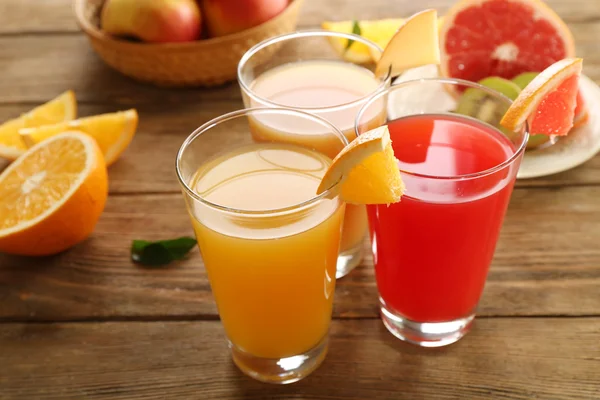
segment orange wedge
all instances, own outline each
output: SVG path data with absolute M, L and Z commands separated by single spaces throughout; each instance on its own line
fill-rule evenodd
M 384 76 L 390 71 L 392 77 L 397 76 L 408 69 L 430 64 L 440 64 L 440 50 L 438 40 L 438 19 L 436 10 L 430 9 L 415 14 L 406 20 L 389 42 L 377 63 L 375 71 L 375 75 L 379 77 Z
M 404 185 L 401 179 L 397 162 L 391 144 L 391 140 L 387 126 L 383 126 L 360 135 L 340 152 L 335 158 L 323 177 L 317 190 L 317 194 L 322 193 L 332 187 L 339 182 L 339 192 L 341 197 L 345 202 L 353 204 L 387 204 L 399 202 L 404 190 Z
M 82 133 L 70 132 L 53 137 L 31 148 L 0 175 L 0 246 L 0 252 L 23 255 L 36 256 L 55 254 L 65 250 L 85 239 L 93 230 L 106 202 L 108 187 L 107 173 L 104 159 L 96 142 L 90 137 Z
M 18 134 L 19 129 L 30 127 L 35 127 L 47 124 L 52 124 L 71 120 L 76 118 L 77 106 L 75 96 L 72 91 L 67 91 L 54 99 L 24 114 L 18 118 L 13 119 L 6 122 L 0 126 L 0 157 L 10 160 L 14 160 L 23 154 L 27 149 Z
M 574 115 L 579 87 L 578 83 L 582 68 L 582 58 L 567 58 L 553 64 L 538 75 L 524 88 L 505 114 L 500 123 L 505 128 L 514 131 L 521 129 L 525 121 L 529 121 L 530 131 L 536 134 L 555 135 L 561 136 L 567 135 L 573 126 Z
M 57 124 L 18 130 L 21 136 L 23 141 L 28 147 L 61 133 L 66 131 L 75 130 L 83 132 L 93 137 L 98 143 L 106 161 L 107 166 L 112 165 L 126 149 L 134 137 L 137 128 L 138 120 L 138 115 L 135 109 L 125 111 L 88 117 Z

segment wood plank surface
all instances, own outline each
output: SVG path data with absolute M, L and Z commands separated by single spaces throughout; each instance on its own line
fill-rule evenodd
M 137 83 L 107 68 L 94 53 L 83 34 L 53 34 L 46 32 L 56 29 L 60 32 L 73 30 L 73 22 L 66 17 L 66 9 L 70 9 L 71 0 L 51 0 L 41 2 L 37 0 L 3 0 L 0 10 L 0 28 L 11 34 L 0 35 L 0 46 L 2 53 L 0 60 L 0 71 L 12 78 L 0 80 L 0 103 L 37 103 L 45 101 L 68 88 L 78 91 L 80 100 L 85 102 L 136 105 L 148 103 L 167 104 L 171 103 L 186 104 L 193 102 L 198 105 L 219 99 L 239 99 L 239 92 L 236 84 L 228 84 L 220 88 L 168 91 Z M 373 1 L 354 0 L 307 1 L 300 19 L 300 28 L 317 27 L 324 19 L 379 18 L 409 15 L 413 12 L 428 7 L 438 7 L 441 13 L 454 1 L 446 0 L 431 0 L 423 2 L 377 0 Z M 553 0 L 548 3 L 567 19 L 575 37 L 579 55 L 585 58 L 585 73 L 600 83 L 600 57 L 598 41 L 600 34 L 600 7 L 596 7 L 596 0 Z M 35 35 L 18 35 L 19 32 L 35 32 L 38 25 L 43 34 Z
M 323 365 L 306 379 L 290 386 L 277 386 L 261 384 L 242 375 L 231 361 L 219 321 L 80 324 L 9 324 L 0 326 L 0 396 L 3 400 L 18 399 L 195 399 L 210 400 L 247 399 L 275 400 L 292 399 L 391 399 L 495 399 L 594 400 L 600 398 L 600 348 L 598 344 L 600 322 L 599 318 L 537 319 L 535 324 L 523 319 L 478 319 L 472 332 L 460 342 L 444 349 L 423 349 L 401 343 L 387 332 L 379 320 L 333 321 L 331 332 L 330 349 Z
M 178 193 L 167 195 L 119 195 L 111 197 L 93 236 L 86 242 L 58 256 L 42 259 L 15 257 L 0 254 L 0 320 L 72 320 L 126 318 L 167 318 L 171 316 L 208 317 L 216 318 L 216 311 L 200 256 L 195 249 L 190 259 L 164 269 L 150 270 L 138 267 L 129 260 L 129 247 L 132 239 L 156 240 L 193 234 L 184 206 L 182 196 Z M 600 315 L 600 248 L 597 244 L 600 237 L 600 186 L 554 189 L 517 189 L 513 195 L 480 308 L 481 315 Z M 370 255 L 361 267 L 339 282 L 336 292 L 335 315 L 340 318 L 377 317 L 377 294 Z
M 453 4 L 453 0 L 424 0 L 417 2 L 409 0 L 371 0 L 367 2 L 363 0 L 329 0 L 325 1 L 305 1 L 299 20 L 299 28 L 314 27 L 319 26 L 323 20 L 341 20 L 356 19 L 360 20 L 399 17 L 405 17 L 426 8 L 436 8 L 442 14 Z M 61 33 L 75 33 L 79 31 L 72 12 L 72 0 L 3 0 L 0 4 L 0 34 L 27 34 L 34 33 L 43 34 L 52 32 Z M 594 0 L 545 0 L 567 23 L 596 23 L 600 18 L 600 10 Z
M 144 104 L 137 106 L 140 116 L 140 122 L 137 134 L 129 148 L 118 162 L 110 168 L 110 193 L 115 194 L 168 193 L 179 193 L 180 189 L 176 176 L 174 166 L 177 151 L 187 136 L 199 126 L 211 119 L 228 112 L 244 107 L 240 99 L 234 100 L 218 100 L 164 107 L 154 104 Z M 600 185 L 600 157 L 596 157 L 581 166 L 562 173 L 535 179 L 517 180 L 517 187 L 555 187 Z M 94 105 L 84 104 L 79 107 L 79 116 L 86 116 L 128 109 L 131 104 L 114 104 Z M 0 122 L 15 117 L 31 109 L 32 105 L 0 105 Z M 0 171 L 4 165 L 0 160 Z M 232 132 L 232 134 L 241 134 L 244 132 Z

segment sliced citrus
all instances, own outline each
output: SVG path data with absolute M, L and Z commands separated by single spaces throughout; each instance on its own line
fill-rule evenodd
M 75 96 L 72 91 L 67 91 L 54 99 L 24 114 L 19 117 L 6 122 L 0 126 L 0 156 L 9 160 L 14 160 L 24 153 L 26 148 L 18 134 L 19 129 L 29 127 L 35 127 L 47 124 L 52 124 L 71 120 L 76 118 L 77 106 Z
M 49 139 L 31 148 L 0 175 L 0 251 L 7 253 L 34 256 L 56 254 L 84 240 L 93 230 L 106 202 L 108 186 L 105 162 L 97 143 L 90 137 L 82 133 L 68 132 Z
M 581 89 L 579 89 L 577 96 L 576 107 L 574 111 L 574 123 L 573 128 L 575 128 L 584 125 L 588 121 L 589 117 L 587 108 Z M 526 87 L 539 73 L 537 72 L 527 72 L 521 74 L 514 78 L 513 77 L 513 82 L 522 88 Z M 532 140 L 532 136 L 530 136 L 530 143 Z M 548 136 L 544 138 L 548 141 Z
M 587 123 L 589 116 L 588 110 L 581 89 L 578 91 L 576 105 L 574 112 L 575 116 L 574 119 L 574 123 L 573 128 L 578 127 L 583 125 Z
M 439 64 L 440 60 L 440 54 L 438 40 L 437 11 L 432 9 L 420 12 L 410 17 L 406 21 L 398 30 L 386 46 L 380 58 L 377 62 L 375 73 L 376 76 L 384 76 L 389 71 L 392 77 L 396 76 L 408 69 L 430 64 Z
M 524 88 L 503 117 L 501 125 L 510 130 L 515 131 L 521 128 L 527 119 L 529 121 L 530 131 L 538 134 L 563 136 L 567 134 L 573 125 L 578 89 L 578 83 L 582 68 L 582 58 L 571 58 L 559 61 L 553 64 L 538 75 Z
M 112 165 L 118 158 L 131 142 L 136 131 L 138 122 L 138 115 L 135 109 L 125 111 L 88 117 L 62 123 L 32 128 L 21 129 L 19 132 L 24 142 L 27 146 L 31 146 L 56 135 L 66 131 L 75 130 L 83 132 L 93 137 L 98 143 L 106 161 L 107 166 Z
M 575 55 L 575 47 L 573 37 L 567 26 L 556 13 L 540 0 L 462 0 L 453 6 L 446 15 L 440 31 L 441 60 L 440 71 L 441 75 L 475 81 L 491 76 L 499 76 L 510 80 L 523 72 L 543 70 L 555 62 Z
M 323 177 L 317 190 L 317 194 L 322 193 L 340 181 L 340 196 L 345 202 L 353 204 L 388 204 L 398 202 L 404 190 L 404 185 L 401 179 L 397 161 L 391 145 L 391 140 L 387 126 L 383 126 L 360 135 L 340 152 L 335 158 Z

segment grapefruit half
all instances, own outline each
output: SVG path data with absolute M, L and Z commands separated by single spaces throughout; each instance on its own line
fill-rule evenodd
M 559 60 L 576 56 L 573 35 L 566 25 L 556 13 L 540 0 L 461 0 L 449 10 L 440 30 L 441 61 L 440 68 L 441 75 L 469 80 L 476 82 L 486 77 L 497 76 L 507 79 L 512 79 L 521 73 L 533 71 L 542 71 Z

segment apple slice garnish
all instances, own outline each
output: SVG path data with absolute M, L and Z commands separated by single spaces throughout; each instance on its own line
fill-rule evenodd
M 398 30 L 392 38 L 384 50 L 376 66 L 375 75 L 378 77 L 384 77 L 389 71 L 392 78 L 399 75 L 403 72 L 408 69 L 430 64 L 440 64 L 440 52 L 438 36 L 438 23 L 437 10 L 433 9 L 428 9 L 415 14 L 406 20 L 406 21 Z

